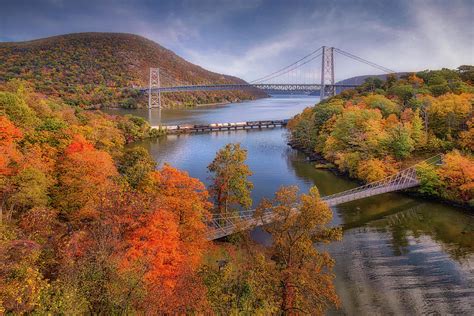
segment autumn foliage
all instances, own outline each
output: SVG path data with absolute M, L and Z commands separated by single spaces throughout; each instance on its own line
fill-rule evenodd
M 64 149 L 64 155 L 58 162 L 58 183 L 57 194 L 58 208 L 69 215 L 78 219 L 89 218 L 96 217 L 95 210 L 100 198 L 104 198 L 106 192 L 113 184 L 113 177 L 118 175 L 113 160 L 109 154 L 95 149 L 93 145 L 85 140 L 83 136 L 76 135 L 70 145 Z
M 0 81 L 16 79 L 26 80 L 33 84 L 36 91 L 52 96 L 60 97 L 68 104 L 85 108 L 118 107 L 129 108 L 146 107 L 148 101 L 145 94 L 141 94 L 137 88 L 148 86 L 149 67 L 159 67 L 168 77 L 162 76 L 161 83 L 165 85 L 176 81 L 186 85 L 212 83 L 216 84 L 243 83 L 242 79 L 211 72 L 188 62 L 167 49 L 152 41 L 137 35 L 113 33 L 78 33 L 57 36 L 19 43 L 0 43 L 0 54 L 1 58 Z M 167 94 L 162 96 L 164 106 L 182 105 L 191 106 L 200 103 L 213 103 L 249 99 L 264 95 L 257 91 L 224 91 Z
M 206 229 L 204 222 L 212 208 L 206 188 L 199 180 L 190 177 L 187 173 L 166 165 L 158 170 L 146 151 L 123 149 L 126 140 L 131 134 L 139 138 L 140 121 L 129 118 L 117 118 L 98 113 L 75 110 L 56 99 L 48 99 L 33 92 L 21 82 L 11 82 L 0 90 L 0 191 L 1 195 L 0 230 L 0 313 L 30 313 L 47 314 L 96 313 L 100 314 L 129 313 L 168 314 L 209 311 L 204 283 L 197 273 L 208 245 L 205 235 Z
M 352 177 L 368 182 L 379 180 L 396 173 L 403 168 L 425 159 L 438 153 L 446 153 L 442 166 L 432 171 L 425 167 L 420 169 L 423 176 L 420 192 L 465 204 L 474 203 L 474 195 L 470 184 L 474 143 L 472 118 L 474 97 L 474 89 L 466 74 L 466 70 L 472 71 L 472 66 L 462 66 L 457 71 L 445 69 L 437 71 L 425 71 L 405 76 L 397 80 L 394 76 L 389 76 L 385 82 L 376 78 L 370 78 L 362 85 L 354 90 L 347 90 L 336 96 L 328 99 L 311 108 L 307 108 L 289 122 L 290 140 L 294 146 L 316 154 L 335 164 L 339 170 L 348 174 Z

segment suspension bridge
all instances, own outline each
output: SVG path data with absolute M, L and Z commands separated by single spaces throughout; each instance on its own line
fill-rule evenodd
M 282 92 L 315 93 L 319 92 L 321 100 L 334 95 L 339 91 L 349 88 L 353 88 L 359 86 L 352 84 L 341 84 L 335 83 L 335 57 L 336 53 L 340 55 L 365 64 L 385 73 L 394 73 L 394 71 L 340 49 L 333 47 L 322 46 L 294 62 L 267 75 L 246 83 L 217 83 L 191 84 L 177 80 L 174 76 L 168 74 L 158 68 L 150 68 L 149 87 L 138 89 L 143 93 L 148 93 L 148 108 L 162 108 L 161 94 L 173 92 L 211 91 L 224 90 L 257 90 L 269 93 Z
M 417 175 L 417 167 L 423 163 L 437 165 L 442 163 L 442 155 L 440 154 L 423 161 L 415 165 L 401 171 L 396 174 L 377 181 L 338 193 L 322 197 L 322 200 L 327 203 L 330 207 L 349 202 L 386 193 L 398 191 L 415 187 L 420 186 L 420 181 Z M 235 214 L 224 215 L 214 215 L 207 223 L 208 230 L 207 235 L 207 240 L 215 240 L 235 233 L 271 223 L 279 220 L 271 208 L 264 211 L 259 217 L 255 216 L 255 209 L 243 211 Z M 296 205 L 293 210 L 297 213 L 298 209 Z

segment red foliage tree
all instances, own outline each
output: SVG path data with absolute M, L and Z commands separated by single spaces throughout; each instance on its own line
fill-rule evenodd
M 10 175 L 13 171 L 11 164 L 19 161 L 21 155 L 17 150 L 15 142 L 22 138 L 22 133 L 8 118 L 4 116 L 0 116 L 0 176 L 5 176 Z

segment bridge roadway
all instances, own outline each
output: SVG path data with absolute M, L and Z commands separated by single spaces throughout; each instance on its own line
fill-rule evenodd
M 181 125 L 173 125 L 153 126 L 150 128 L 161 130 L 165 130 L 167 134 L 193 133 L 202 132 L 222 131 L 237 130 L 256 129 L 280 127 L 286 126 L 289 120 L 285 119 L 283 120 L 250 121 L 245 122 L 227 123 L 196 124 L 194 125 L 189 124 Z
M 438 155 L 428 159 L 418 164 L 403 170 L 396 174 L 383 179 L 356 188 L 331 195 L 322 197 L 322 200 L 330 206 L 334 206 L 368 197 L 415 187 L 419 185 L 420 181 L 417 177 L 417 166 L 421 163 L 426 163 L 434 165 L 442 163 L 442 156 Z M 250 229 L 270 223 L 277 220 L 276 216 L 270 208 L 259 217 L 254 216 L 256 210 L 246 210 L 234 215 L 222 216 L 215 216 L 207 222 L 208 227 L 207 236 L 207 240 L 213 240 L 221 238 L 236 232 Z M 294 212 L 299 211 L 295 205 Z
M 299 84 L 295 83 L 269 84 L 262 83 L 254 84 L 246 83 L 244 84 L 224 84 L 202 85 L 189 85 L 165 87 L 159 87 L 150 89 L 155 93 L 160 92 L 160 93 L 169 92 L 213 91 L 218 90 L 247 90 L 258 89 L 270 92 L 282 92 L 286 91 L 291 92 L 297 92 L 308 93 L 320 91 L 322 86 L 321 84 Z M 325 87 L 328 88 L 332 87 L 339 88 L 353 88 L 359 85 L 343 84 L 333 84 L 335 85 L 326 84 Z M 149 92 L 149 87 L 138 89 L 142 92 Z

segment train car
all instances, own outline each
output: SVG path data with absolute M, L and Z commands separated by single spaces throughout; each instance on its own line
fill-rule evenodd
M 194 125 L 190 124 L 184 124 L 182 125 L 178 125 L 178 129 L 181 130 L 186 130 L 193 129 L 194 127 Z
M 235 123 L 235 126 L 246 126 L 247 124 L 247 122 L 239 122 Z
M 205 128 L 209 128 L 210 125 L 206 124 L 196 124 L 195 126 L 194 124 L 194 128 L 198 128 L 200 129 Z
M 246 125 L 250 126 L 254 125 L 258 125 L 260 123 L 257 121 L 250 121 L 246 122 Z
M 177 130 L 179 128 L 178 125 L 174 125 L 170 126 L 165 126 L 161 127 L 164 128 L 166 130 Z

